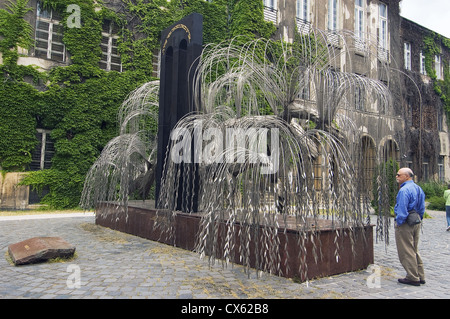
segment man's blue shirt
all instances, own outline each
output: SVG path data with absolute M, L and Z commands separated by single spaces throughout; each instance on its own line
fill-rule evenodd
M 405 221 L 408 215 L 408 212 L 414 209 L 418 212 L 422 219 L 425 211 L 425 195 L 422 189 L 416 184 L 411 180 L 402 183 L 396 198 L 396 204 L 394 210 L 396 218 L 397 225 L 402 225 Z

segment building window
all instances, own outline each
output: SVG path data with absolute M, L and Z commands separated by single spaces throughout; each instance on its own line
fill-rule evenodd
M 329 0 L 328 5 L 328 30 L 331 31 L 336 31 L 338 28 L 338 14 L 338 7 L 337 9 L 338 4 L 338 0 Z
M 407 160 L 406 163 L 406 167 L 410 168 L 412 171 L 413 167 L 413 162 L 411 160 Z
M 356 110 L 364 111 L 365 109 L 365 104 L 364 102 L 365 98 L 365 94 L 364 87 L 361 85 L 357 84 L 357 85 L 355 88 L 355 106 Z
M 328 0 L 328 31 L 327 37 L 329 44 L 333 45 L 335 47 L 340 47 L 340 38 L 338 34 L 336 32 L 338 29 L 338 11 L 339 13 L 338 4 L 338 0 Z
M 309 21 L 308 8 L 308 0 L 297 0 L 296 14 L 297 18 L 307 22 Z
M 101 59 L 99 63 L 100 68 L 108 71 L 112 70 L 122 72 L 122 66 L 120 57 L 118 53 L 117 43 L 118 35 L 117 37 L 118 30 L 117 25 L 111 21 L 104 21 L 102 28 L 102 37 L 101 44 L 102 54 Z
M 160 78 L 160 74 L 161 58 L 161 49 L 159 49 L 154 51 L 152 62 L 153 67 L 153 71 L 152 75 L 157 78 Z
M 436 78 L 439 80 L 443 80 L 443 74 L 442 69 L 441 56 L 437 55 L 435 55 L 435 64 Z
M 364 7 L 363 0 L 355 0 L 355 32 L 356 42 L 355 44 L 357 49 L 364 49 Z
M 424 162 L 422 165 L 422 176 L 421 180 L 424 181 L 428 181 L 429 179 L 429 164 L 428 162 Z
M 303 87 L 301 88 L 299 93 L 297 97 L 300 99 L 305 100 L 310 100 L 310 88 L 309 83 L 305 83 Z
M 310 32 L 311 28 L 311 24 L 309 20 L 309 0 L 297 0 L 296 5 L 296 18 L 298 31 L 302 34 L 306 34 Z
M 264 6 L 271 9 L 275 10 L 276 8 L 276 0 L 264 0 Z
M 423 53 L 423 51 L 421 51 L 420 54 L 420 73 L 423 75 L 427 75 L 426 71 L 425 62 L 425 57 Z
M 274 22 L 272 23 L 277 24 L 277 0 L 264 0 L 264 19 L 267 21 Z
M 51 160 L 54 154 L 54 142 L 50 138 L 50 131 L 42 129 L 37 129 L 36 137 L 39 142 L 32 154 L 32 160 L 29 166 L 29 170 L 33 171 L 45 169 L 49 169 L 51 166 Z
M 445 182 L 445 176 L 444 161 L 444 157 L 442 156 L 440 156 L 438 160 L 438 177 L 440 182 Z
M 386 4 L 380 2 L 379 7 L 379 37 L 378 42 L 379 58 L 382 60 L 387 60 L 388 58 L 388 8 Z
M 442 131 L 444 130 L 443 123 L 444 118 L 443 115 L 443 111 L 439 109 L 438 108 L 437 115 L 437 127 L 438 131 Z
M 406 70 L 411 70 L 411 44 L 407 42 L 405 42 L 404 45 L 404 66 Z
M 66 58 L 65 51 L 65 47 L 62 40 L 63 38 L 63 27 L 60 23 L 61 18 L 55 11 L 51 10 L 50 11 L 43 9 L 39 2 L 37 3 L 35 37 L 35 57 L 42 58 L 60 62 L 64 62 Z

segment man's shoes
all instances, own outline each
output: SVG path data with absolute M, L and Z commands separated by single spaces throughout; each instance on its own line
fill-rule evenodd
M 416 286 L 420 286 L 420 281 L 414 281 L 404 278 L 400 279 L 398 279 L 398 282 L 404 284 Z
M 448 226 L 446 230 L 449 231 L 450 231 L 450 226 Z
M 420 284 L 425 284 L 427 282 L 424 280 L 420 280 Z

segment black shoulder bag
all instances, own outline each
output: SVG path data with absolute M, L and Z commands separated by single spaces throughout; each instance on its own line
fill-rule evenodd
M 419 213 L 415 210 L 414 209 L 408 212 L 409 213 L 407 218 L 406 221 L 408 225 L 413 226 L 420 223 L 421 221 L 421 219 Z

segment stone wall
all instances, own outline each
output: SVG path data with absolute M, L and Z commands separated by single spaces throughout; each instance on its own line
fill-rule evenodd
M 28 208 L 29 196 L 29 186 L 21 186 L 17 184 L 23 179 L 25 173 L 21 172 L 11 172 L 4 174 L 0 174 L 0 209 L 24 209 Z

